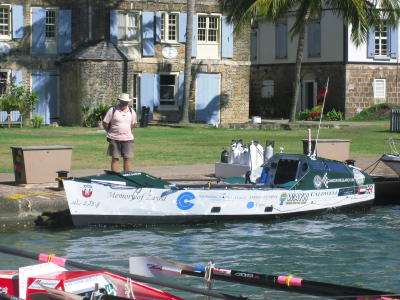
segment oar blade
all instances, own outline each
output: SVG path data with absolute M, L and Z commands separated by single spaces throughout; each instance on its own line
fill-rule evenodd
M 172 261 L 165 260 L 158 257 L 146 257 L 140 256 L 138 257 L 130 257 L 129 262 L 129 269 L 131 274 L 134 274 L 149 277 L 161 278 L 165 278 L 177 276 L 186 276 L 181 274 L 181 270 L 189 270 L 191 271 L 195 269 L 188 265 Z
M 33 294 L 36 296 L 30 295 L 30 297 L 34 300 L 82 300 L 85 298 L 83 297 L 75 294 L 52 288 L 46 286 L 42 284 L 39 284 L 42 289 L 43 289 L 48 293 L 39 293 Z

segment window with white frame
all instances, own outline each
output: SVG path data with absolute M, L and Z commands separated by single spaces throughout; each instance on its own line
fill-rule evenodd
M 176 74 L 160 74 L 160 107 L 172 106 L 176 105 L 177 101 L 177 94 L 178 78 Z
M 386 79 L 374 79 L 374 84 L 373 88 L 374 94 L 374 98 L 386 98 Z
M 376 25 L 375 28 L 375 44 L 374 55 L 380 55 L 384 56 L 388 55 L 388 51 L 389 47 L 388 42 L 388 28 L 386 24 L 382 24 L 380 25 Z
M 162 13 L 161 16 L 161 41 L 164 42 L 177 42 L 178 36 L 178 16 L 180 16 L 176 13 Z
M 4 95 L 6 93 L 8 81 L 8 71 L 0 71 L 0 97 Z
M 11 19 L 10 6 L 8 5 L 0 5 L 0 39 L 10 39 L 11 37 Z
M 135 42 L 139 41 L 139 23 L 140 17 L 138 12 L 130 11 L 119 11 L 118 16 L 118 40 L 121 41 L 131 41 Z
M 46 41 L 55 40 L 57 35 L 57 10 L 55 9 L 46 9 L 46 16 L 45 31 Z
M 219 42 L 220 30 L 220 20 L 219 16 L 211 16 L 199 15 L 198 18 L 198 40 L 199 42 L 210 43 L 217 43 Z

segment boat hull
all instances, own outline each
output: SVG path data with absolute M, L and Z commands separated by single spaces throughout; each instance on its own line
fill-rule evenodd
M 307 190 L 294 190 L 278 188 L 239 188 L 235 189 L 209 188 L 200 189 L 190 188 L 177 190 L 166 188 L 138 188 L 93 182 L 88 183 L 71 180 L 65 180 L 64 185 L 73 222 L 75 226 L 99 225 L 124 225 L 133 226 L 171 224 L 192 224 L 246 220 L 265 221 L 324 211 L 370 205 L 374 198 L 374 184 L 339 188 Z
M 180 225 L 203 224 L 244 221 L 255 222 L 264 222 L 281 220 L 308 215 L 333 212 L 346 211 L 362 209 L 368 209 L 372 204 L 374 200 L 369 200 L 361 203 L 351 204 L 335 208 L 329 208 L 311 211 L 296 212 L 285 214 L 253 215 L 231 215 L 209 216 L 199 215 L 183 216 L 179 215 L 173 216 L 155 216 L 113 215 L 74 215 L 73 220 L 74 226 L 80 227 L 85 226 L 96 226 L 100 225 L 109 226 L 126 226 L 133 227 L 167 225 Z
M 383 162 L 389 167 L 399 176 L 400 176 L 400 157 L 395 155 L 387 154 L 386 154 L 381 157 L 381 161 Z

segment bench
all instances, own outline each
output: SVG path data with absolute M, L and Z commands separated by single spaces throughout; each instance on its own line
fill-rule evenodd
M 9 127 L 11 127 L 13 125 L 19 125 L 22 129 L 22 114 L 18 111 L 11 111 L 10 114 L 10 118 Z
M 0 111 L 0 125 L 8 125 L 9 129 L 12 125 L 20 125 L 21 129 L 22 127 L 22 116 L 20 112 L 18 111 L 11 111 L 9 115 L 6 111 Z

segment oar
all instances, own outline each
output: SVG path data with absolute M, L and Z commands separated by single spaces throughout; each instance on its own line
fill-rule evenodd
M 297 278 L 290 276 L 280 276 L 255 273 L 244 271 L 220 269 L 214 268 L 210 277 L 213 279 L 237 283 L 290 292 L 293 292 L 317 296 L 323 296 L 333 298 L 338 298 L 355 299 L 360 300 L 375 297 L 375 299 L 391 299 L 385 297 L 397 296 L 399 294 L 368 289 L 306 280 L 301 278 Z M 140 274 L 144 276 L 162 277 L 169 276 L 188 276 L 205 277 L 205 267 L 195 267 L 176 262 L 155 257 L 130 257 L 130 273 Z M 382 298 L 385 294 L 387 296 Z
M 222 299 L 247 299 L 245 298 L 231 295 L 198 288 L 184 286 L 170 283 L 142 276 L 129 274 L 130 273 L 115 270 L 108 268 L 100 267 L 83 263 L 78 262 L 68 259 L 47 254 L 39 253 L 34 253 L 29 251 L 18 249 L 11 247 L 0 245 L 0 251 L 7 254 L 14 255 L 44 262 L 51 262 L 57 265 L 62 266 L 68 266 L 80 269 L 92 271 L 101 271 L 99 270 L 110 272 L 124 277 L 131 278 L 132 280 L 156 285 L 170 288 L 183 291 L 217 298 Z
M 14 296 L 1 292 L 0 293 L 0 300 L 24 300 L 24 299 Z

